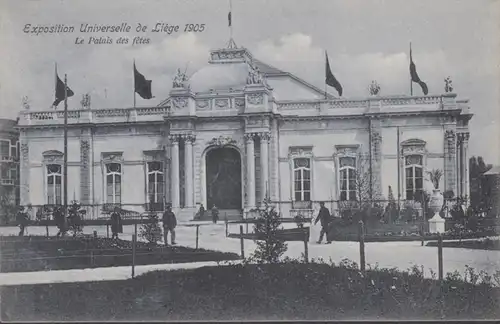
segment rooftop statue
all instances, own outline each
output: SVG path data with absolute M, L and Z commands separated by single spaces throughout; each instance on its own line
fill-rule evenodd
M 186 88 L 188 87 L 187 83 L 188 79 L 186 75 L 186 74 L 181 72 L 180 69 L 177 69 L 177 73 L 174 77 L 173 82 L 173 88 Z

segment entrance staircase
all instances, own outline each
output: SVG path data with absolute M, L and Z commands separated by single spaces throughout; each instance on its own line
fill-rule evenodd
M 223 221 L 227 218 L 229 220 L 240 220 L 243 218 L 243 214 L 241 210 L 233 209 L 220 209 L 219 212 L 219 221 Z M 212 221 L 212 216 L 210 208 L 209 210 L 206 210 L 203 216 L 200 220 L 205 221 Z

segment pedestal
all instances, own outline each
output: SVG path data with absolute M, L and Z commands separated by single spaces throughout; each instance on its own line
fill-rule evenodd
M 429 220 L 429 232 L 432 233 L 444 233 L 445 231 L 445 220 L 439 216 L 439 213 L 435 213 L 435 215 L 430 219 Z

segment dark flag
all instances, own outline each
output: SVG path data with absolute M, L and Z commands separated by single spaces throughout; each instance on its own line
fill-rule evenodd
M 412 58 L 412 54 L 411 45 L 410 47 L 410 69 L 411 81 L 417 83 L 421 86 L 422 90 L 425 96 L 426 95 L 428 94 L 428 88 L 425 82 L 421 81 L 417 73 L 415 64 L 414 63 Z
M 54 101 L 52 106 L 57 107 L 60 102 L 64 100 L 65 100 L 65 84 L 58 76 L 56 71 L 56 82 L 55 97 L 55 101 Z M 67 97 L 70 97 L 74 95 L 74 93 L 68 86 L 66 90 L 67 94 Z
M 325 50 L 326 62 L 326 76 L 325 80 L 326 84 L 336 89 L 340 97 L 341 95 L 342 97 L 343 90 L 341 85 L 337 79 L 335 77 L 331 71 L 328 58 L 327 52 Z
M 232 16 L 231 12 L 229 12 L 228 15 L 228 27 L 231 27 L 232 23 L 232 18 L 231 20 Z
M 139 94 L 143 99 L 149 99 L 153 98 L 151 89 L 151 85 L 152 81 L 150 80 L 146 80 L 146 78 L 142 74 L 138 72 L 135 66 L 135 61 L 134 64 L 134 78 L 135 92 Z

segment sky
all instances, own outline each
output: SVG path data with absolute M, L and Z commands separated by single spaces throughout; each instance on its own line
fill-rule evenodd
M 368 96 L 368 85 L 375 79 L 380 85 L 382 95 L 409 95 L 409 43 L 412 42 L 413 58 L 421 79 L 427 83 L 430 95 L 444 93 L 444 79 L 450 75 L 459 98 L 469 99 L 474 116 L 471 122 L 470 154 L 483 156 L 487 163 L 500 164 L 499 108 L 500 98 L 500 0 L 347 0 L 343 1 L 329 0 L 232 0 L 233 37 L 238 46 L 247 47 L 257 59 L 290 72 L 323 89 L 324 85 L 324 50 L 328 52 L 331 68 L 343 87 L 345 98 Z M 67 73 L 69 85 L 76 93 L 69 101 L 69 109 L 79 109 L 82 94 L 90 93 L 93 109 L 133 107 L 133 59 L 139 71 L 152 81 L 153 100 L 137 99 L 137 106 L 155 106 L 168 96 L 175 70 L 187 70 L 188 76 L 207 64 L 210 49 L 225 47 L 230 35 L 228 24 L 229 0 L 165 0 L 159 1 L 97 0 L 1 0 L 0 6 L 0 118 L 15 118 L 22 108 L 23 97 L 27 97 L 31 110 L 49 110 L 54 97 L 54 68 L 56 61 L 60 77 Z M 128 33 L 83 34 L 78 31 L 81 23 L 113 25 L 128 23 L 133 30 Z M 75 32 L 63 34 L 36 34 L 22 32 L 26 24 L 48 26 L 63 24 L 75 27 Z M 87 44 L 89 36 L 129 37 L 129 44 Z M 179 25 L 180 32 L 171 34 L 150 32 L 158 22 Z M 203 32 L 183 32 L 185 24 L 206 24 Z M 134 36 L 149 38 L 149 44 L 131 45 Z M 146 25 L 148 32 L 135 32 L 137 24 Z M 85 38 L 85 44 L 75 44 L 77 36 Z M 421 94 L 418 85 L 414 85 L 414 94 Z

